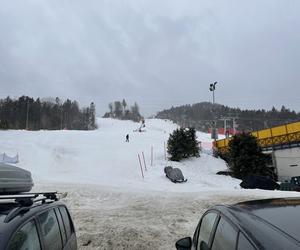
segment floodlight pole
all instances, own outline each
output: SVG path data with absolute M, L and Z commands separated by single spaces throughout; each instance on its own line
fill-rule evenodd
M 215 83 L 210 84 L 210 86 L 209 90 L 213 92 L 213 114 L 214 118 L 213 125 L 213 129 L 212 134 L 214 138 L 214 141 L 216 141 L 216 125 L 215 116 L 214 107 L 215 101 L 215 97 L 214 90 L 215 92 L 217 82 L 213 82 Z
M 210 91 L 214 92 L 213 93 L 213 106 L 215 103 L 215 97 L 214 90 L 215 92 L 217 82 L 212 83 L 214 84 L 210 84 L 210 89 L 209 87 Z

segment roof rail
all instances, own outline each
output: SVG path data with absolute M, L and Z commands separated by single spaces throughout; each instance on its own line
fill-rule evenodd
M 19 200 L 26 199 L 33 199 L 38 197 L 39 196 L 43 196 L 47 199 L 54 200 L 58 200 L 57 196 L 57 192 L 35 192 L 30 193 L 24 193 L 12 194 L 0 195 L 0 200 L 15 200 L 17 203 Z
M 20 206 L 18 206 L 11 211 L 9 213 L 6 217 L 3 223 L 7 223 L 17 215 L 21 213 L 25 213 L 25 212 L 29 211 L 30 207 L 35 203 L 41 202 L 41 204 L 45 204 L 48 199 L 51 202 L 56 201 L 58 200 L 57 193 L 58 192 L 41 192 L 37 193 L 22 193 L 10 195 L 0 195 L 0 200 L 13 200 Z M 42 197 L 38 199 L 34 199 L 39 197 L 40 196 Z

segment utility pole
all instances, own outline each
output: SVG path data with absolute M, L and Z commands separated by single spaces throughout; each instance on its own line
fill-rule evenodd
M 28 124 L 29 110 L 29 100 L 27 100 L 27 109 L 26 122 L 26 130 L 28 130 Z
M 215 94 L 214 96 L 215 87 L 217 83 L 217 82 L 212 83 L 214 84 L 210 84 L 210 91 L 214 92 L 213 93 L 213 105 L 215 102 Z

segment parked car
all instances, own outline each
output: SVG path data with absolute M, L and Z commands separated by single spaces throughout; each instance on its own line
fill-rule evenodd
M 265 249 L 267 250 L 300 249 L 300 225 L 299 221 L 300 213 L 300 198 L 279 198 L 277 199 L 268 199 L 243 202 L 233 205 L 217 205 L 205 212 L 200 221 L 195 231 L 193 238 L 189 237 L 184 238 L 176 242 L 176 248 L 179 250 L 185 250 L 189 249 L 200 250 L 244 250 Z
M 27 249 L 34 250 L 77 250 L 77 243 L 76 236 L 72 219 L 66 205 L 61 202 L 57 199 L 56 193 L 26 193 L 28 194 L 8 195 L 0 195 L 0 250 L 23 250 Z

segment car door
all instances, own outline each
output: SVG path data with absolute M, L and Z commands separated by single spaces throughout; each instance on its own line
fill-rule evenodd
M 59 250 L 63 249 L 62 235 L 60 229 L 57 217 L 55 212 L 53 208 L 44 211 L 37 216 L 37 218 L 39 222 L 39 226 L 41 234 L 41 238 L 43 245 L 43 249 L 48 250 Z
M 31 220 L 22 225 L 13 235 L 10 240 L 8 244 L 7 250 L 28 250 L 26 249 L 35 250 L 41 250 L 42 248 L 39 235 L 38 232 L 36 221 L 32 218 Z
M 215 226 L 219 216 L 217 212 L 215 211 L 209 211 L 203 215 L 197 228 L 194 237 L 193 244 L 194 249 L 201 250 L 205 250 L 209 249 L 209 246 L 214 233 Z
M 47 210 L 41 213 L 37 217 L 39 224 L 41 238 L 43 245 L 43 249 L 48 250 L 77 250 L 77 242 L 73 223 L 68 211 L 65 206 L 58 206 Z
M 221 215 L 216 228 L 214 236 L 212 241 L 211 250 L 235 250 L 236 248 L 238 236 L 238 230 L 230 221 L 230 220 L 225 217 Z
M 58 220 L 61 233 L 62 238 L 63 248 L 65 250 L 70 250 L 67 245 L 67 234 L 63 220 L 61 214 L 59 210 L 59 207 L 57 207 L 54 209 Z
M 59 206 L 59 209 L 58 207 L 61 216 L 64 227 L 64 231 L 66 235 L 66 239 L 65 250 L 76 250 L 77 248 L 77 241 L 74 227 L 73 222 L 69 213 L 69 212 L 65 206 Z

